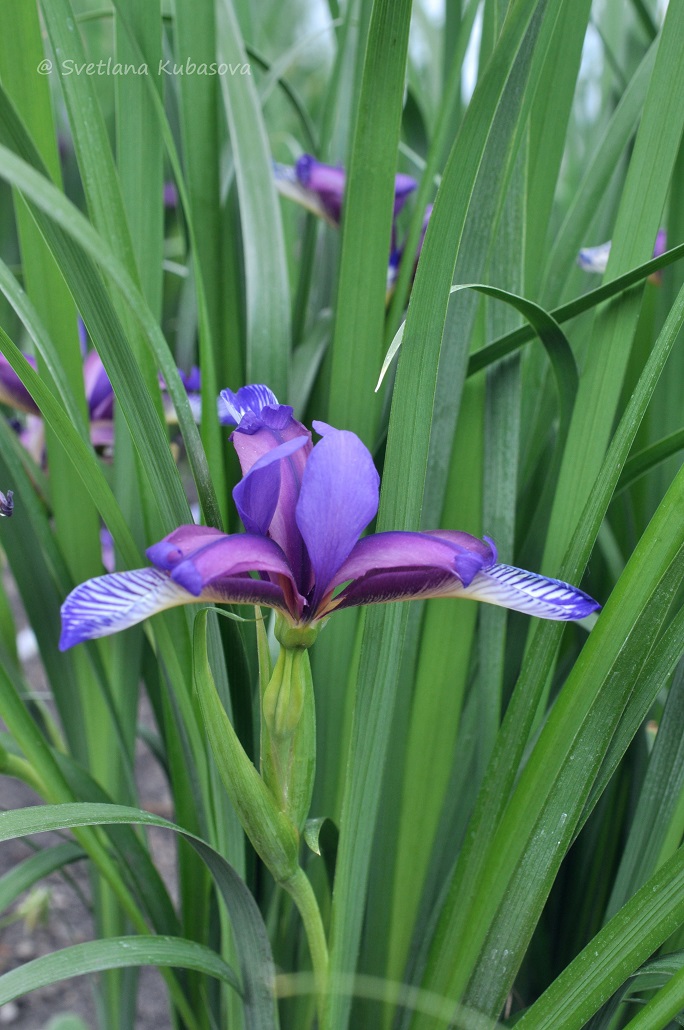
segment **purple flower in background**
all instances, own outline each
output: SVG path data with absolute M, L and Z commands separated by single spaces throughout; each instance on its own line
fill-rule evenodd
M 5 517 L 11 517 L 14 509 L 13 494 L 12 490 L 8 490 L 6 494 L 0 491 L 0 516 Z
M 163 204 L 165 209 L 172 210 L 176 208 L 178 204 L 178 192 L 174 182 L 172 181 L 165 181 L 163 188 Z
M 39 410 L 30 394 L 4 355 L 0 353 L 0 402 L 16 409 L 37 415 Z M 35 371 L 37 362 L 31 355 L 23 355 Z
M 601 274 L 605 272 L 611 248 L 612 241 L 608 241 L 599 245 L 581 249 L 578 254 L 577 263 L 583 270 L 594 273 Z M 660 228 L 657 234 L 653 251 L 653 258 L 659 257 L 667 250 L 667 238 L 666 229 Z M 658 282 L 659 273 L 657 272 L 648 278 Z
M 294 167 L 278 164 L 274 165 L 276 184 L 281 193 L 295 200 L 320 217 L 324 218 L 334 226 L 339 226 L 346 183 L 346 172 L 344 168 L 323 164 L 307 153 L 299 158 Z M 416 189 L 417 183 L 412 177 L 404 174 L 398 174 L 395 179 L 394 217 L 402 209 L 410 193 Z
M 101 359 L 96 350 L 87 350 L 88 340 L 84 324 L 79 316 L 78 328 L 83 358 L 84 389 L 88 410 L 91 444 L 105 457 L 111 457 L 114 444 L 114 410 L 115 394 Z M 26 413 L 23 425 L 17 423 L 17 429 L 21 442 L 38 464 L 43 464 L 45 456 L 45 436 L 44 425 L 39 408 L 5 356 L 0 353 L 0 402 Z M 186 389 L 194 417 L 198 422 L 200 415 L 200 371 L 194 366 L 188 374 L 179 369 L 179 374 Z M 176 421 L 176 413 L 161 376 L 162 400 L 167 422 L 172 423 Z M 23 354 L 35 371 L 37 367 L 34 356 Z
M 77 587 L 63 603 L 61 649 L 83 641 L 115 633 L 167 608 L 197 602 L 261 604 L 278 610 L 294 628 L 315 624 L 337 609 L 367 604 L 432 597 L 461 597 L 484 601 L 548 619 L 577 620 L 600 608 L 592 598 L 571 585 L 498 563 L 494 543 L 458 531 L 386 532 L 359 539 L 378 511 L 379 478 L 368 449 L 354 433 L 314 422 L 321 439 L 313 446 L 310 432 L 293 417 L 291 406 L 281 405 L 265 385 L 223 391 L 219 399 L 220 422 L 237 426 L 232 436 L 244 476 L 232 493 L 246 533 L 229 535 L 208 527 L 185 524 L 146 551 L 152 567 L 95 578 Z

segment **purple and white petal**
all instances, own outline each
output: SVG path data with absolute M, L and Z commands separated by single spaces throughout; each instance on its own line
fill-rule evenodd
M 235 393 L 227 388 L 220 392 L 218 403 L 219 420 L 222 424 L 239 426 L 242 420 L 251 415 L 260 416 L 265 408 L 279 409 L 281 406 L 274 394 L 268 387 L 262 384 L 253 384 L 241 388 Z M 292 409 L 288 412 L 291 416 Z
M 606 269 L 611 247 L 611 240 L 604 243 L 593 247 L 584 248 L 579 251 L 577 262 L 582 269 L 589 272 L 600 274 L 604 273 Z
M 307 460 L 296 510 L 296 519 L 310 558 L 315 584 L 311 607 L 314 612 L 331 587 L 334 577 L 351 552 L 361 533 L 376 515 L 379 498 L 379 477 L 369 451 L 353 432 L 326 429 L 326 434 L 316 445 Z
M 83 641 L 113 634 L 136 624 L 151 616 L 168 608 L 183 604 L 192 603 L 197 600 L 167 575 L 153 567 L 126 572 L 109 574 L 86 581 L 70 593 L 61 608 L 62 628 L 59 647 L 62 651 Z
M 271 391 L 263 385 L 254 385 L 242 388 L 236 393 L 225 389 L 219 396 L 219 419 L 224 424 L 236 424 L 237 428 L 231 437 L 239 458 L 243 475 L 247 474 L 256 461 L 271 450 L 290 440 L 302 437 L 308 445 L 293 462 L 301 476 L 307 455 L 311 448 L 311 434 L 303 425 L 293 418 L 293 409 L 287 405 L 280 405 Z
M 0 490 L 0 516 L 5 517 L 11 517 L 14 509 L 13 492 L 12 490 L 8 490 L 5 494 Z
M 494 604 L 541 618 L 556 620 L 578 620 L 599 609 L 600 605 L 582 591 L 566 583 L 501 564 L 477 573 L 466 588 L 458 577 L 440 568 L 409 568 L 371 572 L 352 582 L 325 606 L 324 613 L 340 608 L 395 601 L 435 598 L 463 598 Z
M 92 446 L 96 449 L 103 452 L 105 456 L 111 456 L 113 452 L 114 442 L 114 424 L 113 420 L 95 420 L 90 422 L 90 438 Z
M 468 587 L 463 589 L 458 595 L 501 606 L 541 618 L 556 620 L 578 620 L 600 609 L 601 605 L 584 592 L 568 583 L 503 564 L 498 564 L 476 575 Z

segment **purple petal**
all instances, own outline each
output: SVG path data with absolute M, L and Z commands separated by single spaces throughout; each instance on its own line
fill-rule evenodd
M 146 551 L 146 555 L 154 565 L 165 571 L 170 571 L 182 561 L 207 544 L 225 536 L 220 530 L 210 527 L 187 524 L 180 527 L 159 542 L 149 547 Z
M 180 604 L 193 603 L 196 599 L 180 586 L 173 582 L 168 575 L 152 567 L 138 570 L 107 575 L 86 581 L 70 593 L 62 606 L 62 630 L 59 647 L 62 651 L 80 642 L 112 634 L 129 627 L 163 610 Z
M 218 538 L 197 549 L 172 569 L 171 578 L 196 596 L 217 580 L 251 571 L 259 571 L 283 576 L 291 581 L 292 575 L 286 559 L 279 547 L 267 538 L 250 534 L 223 534 Z
M 26 417 L 24 427 L 19 430 L 19 438 L 22 444 L 31 456 L 38 466 L 42 466 L 45 462 L 45 428 L 43 420 L 40 416 L 29 414 Z
M 11 517 L 13 513 L 14 508 L 13 495 L 13 491 L 8 490 L 6 494 L 0 491 L 0 516 L 7 517 Z
M 77 327 L 79 340 L 79 344 L 82 358 L 84 358 L 88 350 L 88 333 L 84 322 L 80 315 L 78 315 L 77 322 Z
M 201 376 L 200 369 L 196 366 L 192 366 L 189 372 L 185 373 L 183 370 L 179 369 L 179 375 L 185 388 L 188 393 L 196 393 L 201 391 Z
M 376 514 L 379 500 L 379 478 L 369 451 L 357 436 L 351 432 L 326 429 L 326 435 L 316 445 L 307 460 L 296 510 L 296 519 L 307 549 L 314 575 L 315 589 L 311 604 L 313 612 L 328 591 L 335 575 L 352 550 L 360 534 Z
M 292 407 L 280 405 L 271 391 L 264 385 L 242 387 L 236 394 L 229 390 L 222 391 L 219 400 L 219 406 L 224 412 L 223 422 L 237 423 L 237 427 L 231 438 L 239 458 L 243 474 L 247 474 L 258 460 L 274 449 L 294 439 L 305 441 L 301 446 L 291 453 L 283 474 L 289 485 L 287 492 L 292 502 L 293 512 L 307 458 L 311 450 L 311 434 L 304 426 L 292 417 Z M 285 517 L 293 518 L 291 513 Z
M 319 162 L 312 155 L 304 154 L 296 161 L 295 171 L 297 179 L 301 186 L 317 195 L 324 210 L 334 224 L 339 225 L 346 180 L 346 173 L 343 168 L 335 167 Z
M 295 519 L 295 513 L 306 456 L 299 456 L 296 452 L 310 449 L 309 439 L 305 437 L 294 437 L 263 455 L 258 459 L 233 491 L 233 497 L 239 514 L 248 533 L 268 536 L 280 546 L 287 557 L 292 570 L 302 592 L 307 592 L 310 587 L 309 565 L 305 547 Z
M 422 568 L 430 578 L 435 572 L 444 572 L 457 577 L 462 585 L 468 585 L 477 573 L 492 566 L 496 561 L 496 550 L 490 541 L 483 541 L 464 532 L 439 530 L 423 532 L 406 532 L 398 531 L 375 534 L 358 541 L 348 558 L 336 573 L 332 586 L 350 580 L 355 580 L 367 574 L 382 571 L 391 571 L 400 579 L 402 570 L 406 570 L 412 574 Z
M 168 181 L 164 183 L 163 190 L 163 205 L 165 209 L 176 209 L 178 202 L 178 193 L 174 181 Z
M 83 365 L 85 392 L 91 419 L 98 420 L 113 419 L 114 392 L 112 386 L 101 359 L 97 351 L 91 350 L 86 356 Z
M 304 154 L 298 160 L 295 167 L 295 173 L 297 180 L 302 187 L 317 196 L 325 212 L 335 225 L 339 225 L 346 184 L 346 173 L 343 168 L 331 166 L 318 161 L 312 155 Z M 406 174 L 398 174 L 395 179 L 394 216 L 401 210 L 410 194 L 417 186 L 416 180 Z
M 396 216 L 403 207 L 408 197 L 417 187 L 417 183 L 415 179 L 408 175 L 400 173 L 396 175 L 395 180 L 394 216 Z
M 667 249 L 667 234 L 665 229 L 661 228 L 658 231 L 654 245 L 653 256 L 655 258 L 661 256 Z
M 600 609 L 601 605 L 587 594 L 568 583 L 502 564 L 498 564 L 478 574 L 463 592 L 463 596 L 505 607 L 542 618 L 556 620 L 578 620 Z
M 39 408 L 17 374 L 14 370 L 5 356 L 0 353 L 0 402 L 21 410 L 34 414 L 40 414 Z M 36 369 L 36 360 L 30 355 L 24 354 L 25 358 L 35 371 Z
M 464 586 L 459 577 L 440 568 L 410 568 L 371 572 L 354 581 L 329 603 L 327 610 L 375 603 L 440 597 L 473 599 L 505 607 L 542 618 L 557 620 L 580 620 L 601 606 L 585 593 L 569 584 L 505 565 L 497 565 L 476 574 L 468 586 Z
M 187 525 L 180 528 L 147 550 L 148 557 L 160 569 L 170 572 L 172 579 L 195 596 L 226 594 L 232 589 L 233 580 L 249 572 L 265 573 L 278 580 L 278 584 L 268 584 L 263 580 L 248 579 L 248 585 L 240 585 L 242 596 L 248 588 L 257 592 L 252 595 L 264 598 L 253 601 L 289 610 L 298 615 L 304 602 L 297 589 L 289 563 L 278 545 L 266 537 L 248 534 L 225 534 L 209 527 Z M 270 586 L 276 587 L 275 592 L 270 591 Z
M 281 406 L 272 391 L 266 386 L 262 384 L 255 384 L 242 387 L 235 393 L 229 389 L 224 389 L 219 396 L 219 420 L 221 424 L 239 426 L 243 419 L 247 419 L 242 432 L 249 432 L 250 415 L 261 416 L 265 409 L 273 409 L 277 411 L 281 408 L 286 408 L 288 416 L 292 416 L 292 409 L 285 406 Z M 255 429 L 260 428 L 262 421 L 257 418 Z
M 97 449 L 104 452 L 104 456 L 111 456 L 114 444 L 114 422 L 111 420 L 107 421 L 99 420 L 90 422 L 90 438 L 92 446 Z

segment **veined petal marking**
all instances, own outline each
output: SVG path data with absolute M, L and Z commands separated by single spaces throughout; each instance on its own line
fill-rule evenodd
M 458 592 L 463 596 L 505 607 L 542 618 L 561 620 L 573 620 L 580 619 L 599 609 L 600 605 L 584 592 L 567 583 L 504 564 L 498 564 L 477 574 L 468 587 Z
M 62 606 L 62 631 L 59 647 L 64 650 L 82 641 L 112 634 L 127 628 L 167 608 L 196 601 L 193 595 L 172 580 L 168 574 L 151 567 L 126 572 L 114 573 L 88 580 L 70 593 Z

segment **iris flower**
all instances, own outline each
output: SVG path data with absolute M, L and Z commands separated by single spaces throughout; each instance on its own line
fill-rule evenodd
M 577 262 L 582 269 L 589 272 L 601 274 L 605 272 L 612 244 L 610 240 L 602 244 L 592 247 L 584 248 L 579 251 Z M 653 251 L 653 258 L 658 257 L 664 253 L 667 248 L 667 240 L 666 229 L 658 229 Z M 655 279 L 659 273 L 654 273 L 650 278 Z
M 340 226 L 343 199 L 346 183 L 346 172 L 344 168 L 325 164 L 308 154 L 303 154 L 293 167 L 276 163 L 274 167 L 276 184 L 281 193 L 296 201 L 318 216 L 323 218 L 336 227 Z M 403 207 L 408 197 L 418 186 L 414 178 L 404 174 L 398 174 L 395 179 L 394 215 L 396 216 Z
M 237 426 L 231 437 L 244 475 L 232 493 L 246 533 L 227 534 L 205 526 L 183 525 L 147 550 L 150 567 L 102 576 L 79 585 L 63 602 L 61 650 L 86 640 L 113 634 L 168 608 L 199 602 L 265 605 L 278 611 L 287 626 L 304 631 L 318 627 L 332 612 L 353 606 L 434 597 L 463 597 L 492 603 L 544 618 L 563 620 L 580 619 L 601 607 L 589 596 L 571 585 L 497 562 L 495 544 L 458 531 L 385 532 L 360 538 L 379 508 L 379 478 L 369 451 L 355 433 L 313 422 L 321 438 L 314 447 L 310 432 L 293 417 L 292 408 L 281 404 L 265 385 L 253 385 L 219 395 L 220 422 Z
M 85 330 L 79 318 L 79 329 L 84 347 L 83 370 L 85 395 L 88 411 L 91 444 L 103 457 L 111 456 L 114 444 L 114 391 L 99 354 L 93 348 L 86 353 Z M 45 441 L 44 427 L 39 408 L 6 358 L 0 353 L 0 402 L 26 413 L 25 424 L 19 428 L 20 440 L 39 466 L 44 463 Z M 199 421 L 200 409 L 200 372 L 194 366 L 189 373 L 179 372 L 183 384 L 188 392 L 188 396 L 195 419 Z M 163 405 L 167 422 L 176 422 L 175 409 L 160 377 Z M 30 355 L 24 354 L 25 359 L 36 369 L 36 360 Z
M 8 517 L 12 516 L 14 508 L 13 495 L 12 491 L 8 490 L 6 494 L 0 491 L 0 516 L 4 517 Z

